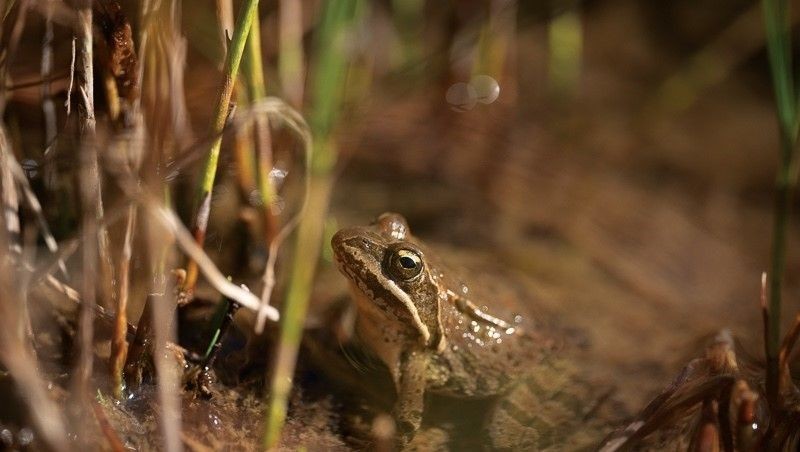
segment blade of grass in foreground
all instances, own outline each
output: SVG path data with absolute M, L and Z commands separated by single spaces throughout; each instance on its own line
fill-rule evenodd
M 312 83 L 313 102 L 310 120 L 314 142 L 308 203 L 297 233 L 287 296 L 282 314 L 280 336 L 272 378 L 265 428 L 264 449 L 271 449 L 277 446 L 285 419 L 299 345 L 315 272 L 322 244 L 324 221 L 327 215 L 329 198 L 332 186 L 331 168 L 335 165 L 337 157 L 336 146 L 332 136 L 342 104 L 343 92 L 349 60 L 345 46 L 348 35 L 353 26 L 359 4 L 359 0 L 337 0 L 326 2 L 316 40 L 316 61 Z

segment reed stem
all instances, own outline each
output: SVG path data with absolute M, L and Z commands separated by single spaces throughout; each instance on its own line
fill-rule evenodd
M 270 244 L 278 232 L 278 220 L 272 210 L 276 194 L 270 178 L 270 173 L 273 167 L 273 144 L 268 116 L 263 113 L 257 113 L 253 120 L 253 127 L 249 132 L 252 138 L 252 142 L 257 150 L 257 159 L 251 156 L 248 161 L 257 161 L 256 168 L 258 189 L 265 226 L 265 243 Z M 260 20 L 257 15 L 253 21 L 244 59 L 244 70 L 250 102 L 254 104 L 266 97 L 266 85 L 262 57 L 260 27 Z M 251 145 L 250 150 L 254 149 Z
M 798 130 L 797 107 L 791 59 L 791 46 L 789 30 L 788 0 L 763 0 L 763 6 L 768 52 L 775 94 L 776 108 L 779 123 L 780 143 L 779 167 L 777 172 L 772 241 L 770 283 L 767 330 L 765 349 L 767 361 L 767 377 L 766 384 L 767 398 L 771 406 L 777 406 L 780 390 L 779 354 L 781 341 L 781 319 L 782 291 L 786 261 L 787 234 L 792 197 L 796 184 L 797 154 L 795 150 Z
M 285 421 L 296 361 L 309 300 L 322 245 L 323 232 L 333 181 L 331 171 L 337 160 L 337 148 L 332 135 L 342 107 L 347 71 L 350 59 L 344 47 L 358 10 L 359 0 L 332 0 L 325 4 L 315 44 L 316 61 L 311 88 L 313 95 L 312 110 L 309 114 L 314 146 L 311 162 L 311 178 L 309 187 L 308 202 L 297 232 L 287 295 L 282 314 L 280 337 L 272 379 L 265 430 L 264 443 L 265 449 L 273 449 L 278 445 L 281 430 Z
M 193 233 L 196 242 L 201 246 L 204 242 L 211 206 L 211 199 L 218 163 L 222 140 L 222 135 L 229 113 L 231 100 L 235 83 L 245 46 L 254 18 L 257 14 L 259 0 L 245 0 L 237 19 L 230 45 L 229 45 L 223 70 L 223 81 L 214 110 L 211 134 L 216 137 L 212 143 L 203 169 L 195 203 Z M 183 289 L 188 292 L 192 291 L 197 281 L 198 271 L 197 264 L 190 259 L 187 264 L 187 276 Z

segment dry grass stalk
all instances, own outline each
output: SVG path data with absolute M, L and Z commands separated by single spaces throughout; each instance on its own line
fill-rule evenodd
M 19 216 L 19 199 L 12 167 L 13 155 L 9 147 L 4 128 L 0 133 L 0 184 L 2 187 L 2 195 L 1 193 L 5 232 L 7 236 L 8 249 L 14 256 L 20 256 L 22 251 L 20 221 Z
M 45 0 L 44 5 L 45 30 L 42 42 L 42 54 L 40 66 L 42 82 L 41 86 L 42 108 L 44 119 L 45 144 L 44 181 L 47 189 L 55 189 L 56 177 L 55 161 L 51 158 L 57 134 L 57 117 L 51 89 L 51 83 L 53 60 L 53 6 L 54 0 Z
M 297 75 L 304 74 L 302 40 L 303 29 L 302 16 L 302 5 L 300 0 L 281 0 L 279 8 L 279 76 L 283 94 L 289 104 L 295 108 L 301 108 L 303 103 L 304 87 L 304 78 Z
M 47 384 L 41 379 L 34 357 L 28 352 L 28 348 L 19 339 L 18 335 L 12 333 L 17 329 L 16 320 L 19 314 L 15 312 L 18 303 L 15 295 L 19 289 L 14 277 L 15 273 L 13 261 L 6 255 L 0 258 L 0 289 L 8 296 L 0 306 L 0 358 L 18 386 L 21 393 L 25 395 L 32 421 L 42 442 L 51 450 L 60 451 L 66 451 L 68 442 L 62 416 L 58 407 L 46 392 Z
M 234 29 L 234 21 L 233 2 L 230 0 L 215 0 L 216 15 L 219 22 L 218 34 L 223 55 L 228 51 L 228 44 Z
M 309 202 L 311 177 L 311 163 L 313 144 L 311 130 L 301 114 L 281 99 L 269 97 L 256 102 L 250 112 L 257 118 L 262 117 L 267 128 L 270 115 L 272 115 L 296 135 L 301 142 L 303 151 L 304 183 L 303 201 L 297 212 L 285 222 L 275 235 L 270 237 L 267 261 L 262 278 L 263 285 L 261 297 L 261 308 L 270 304 L 272 292 L 276 283 L 275 268 L 279 249 L 300 222 Z M 266 319 L 263 309 L 256 320 L 255 332 L 262 333 Z
M 130 266 L 133 255 L 133 245 L 136 229 L 137 206 L 132 202 L 125 210 L 125 228 L 117 270 L 119 277 L 119 286 L 116 300 L 115 317 L 111 346 L 110 368 L 112 379 L 112 386 L 115 397 L 122 398 L 123 369 L 126 359 L 128 345 L 126 337 L 128 330 L 127 312 L 130 288 Z M 135 112 L 128 112 L 129 118 L 133 118 L 133 130 L 112 147 L 112 152 L 119 155 L 121 159 L 119 171 L 127 178 L 138 179 L 139 158 L 142 153 L 143 129 L 140 120 Z
M 169 91 L 172 95 L 170 103 L 172 134 L 177 145 L 183 148 L 194 141 L 192 134 L 189 116 L 184 95 L 184 74 L 186 62 L 187 46 L 186 39 L 180 33 L 180 23 L 174 23 L 168 30 L 169 36 L 165 43 L 165 51 L 168 57 Z
M 247 123 L 237 128 L 234 139 L 233 145 L 236 157 L 236 170 L 237 181 L 243 197 L 249 201 L 249 196 L 257 189 L 255 171 L 255 160 L 253 150 L 253 127 Z M 241 103 L 245 100 L 243 94 L 238 94 L 238 98 Z
M 95 214 L 95 221 L 102 219 L 104 215 L 101 174 L 96 139 L 96 124 L 94 100 L 94 50 L 92 28 L 93 14 L 91 2 L 86 0 L 76 0 L 75 4 L 77 9 L 75 32 L 78 44 L 77 68 L 79 100 L 79 127 L 81 134 L 81 148 L 87 148 L 80 151 L 87 154 L 79 159 L 86 168 L 81 177 L 83 183 L 91 184 L 91 198 L 82 199 L 82 209 L 90 209 Z M 113 265 L 110 248 L 110 241 L 107 229 L 99 223 L 95 240 L 97 244 L 99 265 L 100 296 L 107 302 L 114 298 L 113 289 L 114 284 Z
M 258 298 L 250 292 L 230 282 L 218 269 L 211 259 L 195 242 L 189 232 L 172 210 L 157 205 L 151 201 L 145 201 L 145 206 L 151 215 L 176 238 L 178 244 L 187 255 L 196 262 L 200 270 L 212 286 L 223 295 L 235 301 L 245 307 L 276 322 L 279 317 L 277 310 L 270 306 L 263 306 Z
M 181 428 L 181 404 L 180 400 L 181 386 L 180 370 L 167 352 L 167 346 L 170 342 L 174 343 L 177 336 L 174 323 L 172 318 L 176 309 L 171 296 L 157 295 L 153 304 L 152 302 L 154 324 L 155 352 L 153 356 L 158 380 L 158 395 L 161 411 L 160 421 L 161 429 L 164 440 L 164 449 L 169 452 L 177 452 L 182 450 L 182 445 L 180 437 Z M 152 251 L 159 248 L 153 248 L 162 241 L 151 235 L 150 247 Z M 171 285 L 167 285 L 165 293 L 173 293 L 175 288 Z
M 82 260 L 81 306 L 79 320 L 77 369 L 73 375 L 73 414 L 74 426 L 78 432 L 78 437 L 88 445 L 89 438 L 86 424 L 76 421 L 86 417 L 85 405 L 91 398 L 90 380 L 93 372 L 94 346 L 94 308 L 96 304 L 97 288 L 96 274 L 93 270 L 97 266 L 100 248 L 108 252 L 108 241 L 104 240 L 97 220 L 103 216 L 101 198 L 99 165 L 95 143 L 95 123 L 94 102 L 92 14 L 90 1 L 83 0 L 74 2 L 77 12 L 74 32 L 77 38 L 78 48 L 77 70 L 79 97 L 79 127 L 81 134 L 81 142 L 78 151 L 79 170 L 77 174 L 81 209 L 81 237 L 83 245 Z M 103 263 L 110 264 L 110 260 Z
M 257 164 L 258 186 L 265 227 L 264 234 L 266 242 L 271 244 L 275 239 L 279 228 L 279 219 L 273 210 L 276 194 L 270 176 L 273 166 L 273 145 L 270 127 L 269 115 L 255 111 L 253 125 L 253 134 L 257 156 Z M 266 87 L 262 57 L 261 45 L 260 20 L 257 14 L 253 20 L 247 44 L 246 65 L 245 74 L 251 103 L 256 103 L 264 99 L 266 95 Z
M 4 232 L 6 236 L 7 250 L 11 258 L 17 260 L 17 265 L 24 261 L 22 237 L 19 214 L 19 197 L 13 169 L 13 165 L 16 161 L 13 155 L 4 127 L 0 127 L 0 185 L 2 189 L 2 201 L 0 205 L 3 210 Z M 14 331 L 20 343 L 28 346 L 32 345 L 33 336 L 26 296 L 23 289 L 18 288 L 19 294 L 16 301 L 21 305 L 16 309 L 19 317 L 16 327 Z M 0 254 L 6 251 L 0 249 Z
M 257 191 L 255 164 L 256 166 L 254 133 L 251 121 L 247 122 L 236 128 L 233 141 L 233 145 L 236 162 L 236 176 L 243 198 L 252 203 L 252 195 Z M 236 101 L 238 107 L 250 105 L 254 95 L 254 87 L 252 82 L 254 69 L 253 50 L 254 36 L 257 30 L 258 14 L 256 14 L 253 20 L 243 56 L 242 69 L 246 82 L 246 89 L 236 89 Z M 220 27 L 224 26 L 222 17 L 219 17 Z M 231 119 L 235 118 L 234 114 Z
M 75 27 L 75 35 L 78 43 L 77 74 L 79 81 L 78 89 L 80 94 L 79 104 L 80 108 L 80 125 L 81 133 L 85 135 L 94 135 L 96 126 L 94 103 L 94 81 L 93 62 L 94 52 L 92 32 L 92 23 L 93 15 L 90 1 L 84 0 L 75 0 L 77 13 Z
M 138 68 L 125 70 L 122 75 L 130 74 L 135 70 L 135 81 L 142 81 L 142 89 L 135 85 L 127 101 L 132 105 L 125 122 L 131 126 L 133 138 L 124 143 L 129 160 L 122 164 L 116 179 L 134 203 L 129 207 L 120 268 L 120 312 L 127 306 L 127 282 L 132 253 L 132 243 L 136 229 L 137 206 L 136 199 L 143 183 L 145 193 L 160 193 L 152 196 L 153 205 L 167 210 L 168 189 L 157 175 L 174 142 L 176 108 L 184 105 L 182 84 L 179 91 L 170 91 L 175 76 L 183 78 L 183 64 L 181 46 L 185 44 L 179 35 L 178 2 L 168 4 L 145 1 L 142 5 L 142 29 L 139 51 L 141 58 Z M 125 323 L 118 315 L 115 330 L 118 353 L 115 357 L 115 378 L 122 378 L 122 363 L 128 362 L 124 369 L 124 377 L 130 381 L 142 370 L 143 361 L 153 360 L 157 381 L 157 394 L 160 413 L 158 420 L 163 449 L 169 451 L 182 451 L 180 434 L 182 430 L 180 372 L 175 366 L 167 349 L 177 341 L 173 317 L 176 305 L 172 294 L 174 289 L 165 276 L 165 269 L 172 266 L 172 241 L 164 231 L 163 224 L 143 221 L 145 252 L 151 262 L 150 273 L 144 280 L 150 293 L 137 330 L 137 339 L 146 334 L 149 345 L 145 350 L 136 350 L 136 340 L 131 346 L 129 356 L 124 356 L 125 341 L 123 331 Z M 141 159 L 144 165 L 143 179 L 138 175 Z M 143 108 L 152 115 L 146 118 L 138 112 Z M 129 55 L 133 55 L 133 42 L 127 45 Z M 144 136 L 144 122 L 148 124 L 148 136 Z M 163 104 L 170 105 L 170 109 L 160 108 Z M 145 154 L 145 148 L 154 150 Z
M 9 180 L 15 182 L 22 192 L 24 201 L 35 215 L 38 225 L 46 246 L 51 253 L 58 256 L 59 248 L 54 236 L 51 233 L 42 209 L 41 204 L 33 190 L 22 167 L 14 155 L 7 146 L 8 141 L 4 131 L 0 135 L 0 142 L 4 143 L 0 148 L 6 163 L 4 169 L 8 171 L 11 178 Z M 58 257 L 57 262 L 59 268 L 64 276 L 67 276 L 67 272 L 63 257 Z
M 14 21 L 6 47 L 3 53 L 4 72 L 6 72 L 3 77 L 4 79 L 8 77 L 7 69 L 12 67 L 14 57 L 19 44 L 25 26 L 30 0 L 19 0 L 17 14 Z M 4 95 L 3 102 L 7 100 Z
M 133 39 L 132 28 L 119 3 L 115 0 L 98 0 L 93 3 L 95 18 L 101 32 L 100 46 L 104 82 L 109 115 L 116 124 L 118 130 L 117 137 L 112 141 L 111 150 L 107 159 L 110 167 L 116 165 L 117 172 L 121 172 L 131 177 L 138 178 L 138 171 L 143 151 L 143 129 L 138 107 L 139 99 L 139 72 L 137 55 Z M 132 244 L 135 230 L 136 206 L 131 203 L 126 212 L 126 226 L 119 261 L 116 270 L 119 276 L 119 283 L 116 298 L 115 320 L 112 341 L 112 351 L 109 364 L 113 382 L 113 390 L 116 397 L 122 397 L 123 366 L 126 360 L 127 346 L 126 336 L 127 330 L 127 310 L 130 282 L 129 268 L 132 257 Z
M 128 345 L 127 340 L 128 323 L 127 316 L 127 311 L 130 283 L 130 264 L 132 257 L 132 245 L 136 220 L 136 205 L 131 205 L 128 210 L 125 233 L 118 271 L 119 277 L 119 290 L 115 315 L 114 329 L 112 338 L 111 371 L 114 396 L 118 398 L 122 397 L 123 370 L 127 354 Z
M 31 274 L 19 275 L 19 271 L 26 271 L 26 259 L 33 251 L 23 254 L 19 217 L 18 176 L 24 178 L 23 190 L 28 189 L 27 182 L 11 150 L 4 126 L 0 125 L 0 185 L 2 189 L 2 206 L 4 213 L 0 218 L 3 224 L 0 228 L 0 293 L 4 294 L 0 307 L 0 360 L 25 396 L 32 421 L 44 446 L 57 451 L 66 450 L 66 433 L 59 409 L 46 392 L 46 385 L 40 378 L 35 358 L 24 334 L 30 330 L 26 299 L 28 285 Z M 0 103 L 4 108 L 6 100 L 4 88 L 9 60 L 22 29 L 22 18 L 18 17 L 12 35 L 12 45 L 5 49 L 3 64 L 0 74 Z M 24 16 L 26 5 L 20 4 L 20 16 Z M 32 194 L 25 197 L 30 201 L 38 202 Z
M 267 117 L 263 115 L 257 115 L 254 122 L 254 132 L 256 147 L 258 151 L 257 166 L 257 177 L 265 228 L 264 232 L 265 242 L 270 243 L 274 241 L 279 229 L 279 219 L 273 209 L 276 199 L 277 194 L 271 180 L 270 175 L 274 165 L 273 156 L 273 144 L 269 121 Z
M 93 370 L 93 332 L 94 308 L 96 301 L 96 276 L 93 270 L 96 266 L 98 255 L 98 246 L 97 242 L 99 231 L 97 223 L 97 212 L 95 202 L 97 198 L 97 186 L 94 182 L 93 176 L 98 175 L 92 171 L 92 162 L 96 162 L 91 147 L 86 145 L 81 147 L 79 154 L 80 170 L 80 196 L 82 208 L 81 234 L 83 246 L 82 261 L 82 269 L 80 331 L 78 343 L 80 348 L 78 364 L 78 370 L 75 375 L 76 383 L 83 395 L 82 399 L 86 400 L 90 395 L 89 381 Z

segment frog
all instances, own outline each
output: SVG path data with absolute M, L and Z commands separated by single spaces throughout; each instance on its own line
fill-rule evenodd
M 332 237 L 331 244 L 336 265 L 348 281 L 356 312 L 355 333 L 360 343 L 388 368 L 396 391 L 394 413 L 400 448 L 408 448 L 420 431 L 425 410 L 426 396 L 431 394 L 462 399 L 484 399 L 492 401 L 484 425 L 489 447 L 494 450 L 539 450 L 575 446 L 585 439 L 568 438 L 586 430 L 586 417 L 596 410 L 597 389 L 582 378 L 568 359 L 563 359 L 562 354 L 569 345 L 568 334 L 549 316 L 533 309 L 535 302 L 506 299 L 501 303 L 491 299 L 475 299 L 464 271 L 441 259 L 435 250 L 413 235 L 405 218 L 400 214 L 388 212 L 381 215 L 369 225 L 343 228 Z

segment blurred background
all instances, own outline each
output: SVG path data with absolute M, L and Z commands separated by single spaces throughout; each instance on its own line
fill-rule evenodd
M 342 138 L 345 164 L 332 207 L 363 222 L 378 211 L 393 210 L 406 214 L 415 233 L 459 246 L 478 249 L 548 285 L 568 321 L 588 330 L 601 370 L 622 383 L 622 394 L 636 398 L 662 385 L 665 377 L 698 350 L 701 337 L 729 327 L 753 355 L 761 355 L 762 335 L 759 306 L 760 273 L 769 269 L 774 184 L 779 142 L 760 3 L 590 1 L 586 2 L 460 4 L 448 13 L 433 11 L 434 5 L 426 4 L 424 26 L 414 35 L 424 43 L 420 59 L 375 78 L 373 91 L 357 114 L 358 133 Z M 446 93 L 460 82 L 469 83 L 479 75 L 488 75 L 499 83 L 499 96 L 494 102 L 454 107 Z M 797 310 L 796 227 L 790 228 L 785 309 L 787 321 Z M 363 200 L 353 213 L 353 196 Z M 391 29 L 401 40 L 403 27 Z

